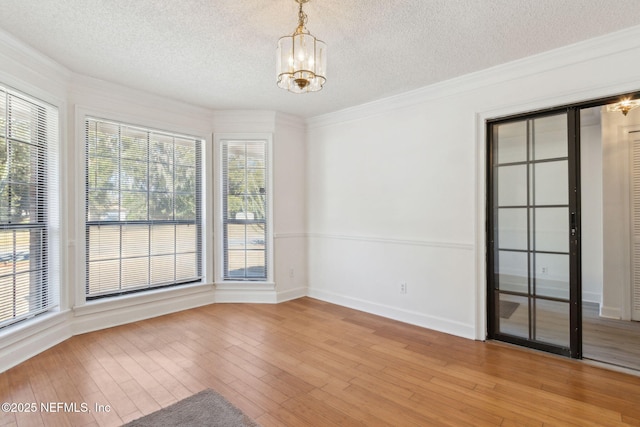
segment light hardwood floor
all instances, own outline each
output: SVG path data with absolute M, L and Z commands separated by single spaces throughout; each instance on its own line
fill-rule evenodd
M 407 426 L 558 425 L 595 426 L 640 425 L 640 378 L 595 367 L 576 361 L 496 343 L 467 340 L 363 313 L 309 298 L 305 298 L 276 305 L 217 304 L 79 336 L 70 339 L 0 375 L 0 402 L 86 402 L 92 410 L 95 404 L 110 405 L 112 412 L 28 414 L 0 413 L 0 425 L 118 425 L 171 404 L 208 387 L 216 390 L 264 426 L 329 426 L 334 425 Z
M 583 357 L 604 362 L 640 371 L 640 322 L 634 321 L 626 321 L 602 318 L 598 315 L 598 304 L 583 303 Z

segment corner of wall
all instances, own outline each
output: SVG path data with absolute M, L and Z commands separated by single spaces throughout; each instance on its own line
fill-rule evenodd
M 58 344 L 69 338 L 73 335 L 71 330 L 72 314 L 69 310 L 52 313 L 47 313 L 32 319 L 31 323 L 22 325 L 20 324 L 16 325 L 9 331 L 1 331 L 0 336 L 0 373 L 5 371 Z

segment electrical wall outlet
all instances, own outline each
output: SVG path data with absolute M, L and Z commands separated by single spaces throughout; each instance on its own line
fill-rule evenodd
M 406 294 L 407 292 L 407 283 L 405 282 L 401 283 L 400 284 L 400 293 L 402 294 Z
M 294 278 L 294 268 L 292 267 L 290 267 L 289 272 L 289 276 L 290 278 Z

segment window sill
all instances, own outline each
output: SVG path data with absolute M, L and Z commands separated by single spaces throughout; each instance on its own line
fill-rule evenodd
M 73 309 L 75 316 L 81 316 L 88 315 L 119 309 L 136 306 L 144 304 L 182 297 L 200 293 L 211 292 L 213 288 L 211 284 L 198 283 L 175 287 L 158 289 L 137 293 L 103 298 L 96 300 L 87 301 L 84 305 L 76 306 Z

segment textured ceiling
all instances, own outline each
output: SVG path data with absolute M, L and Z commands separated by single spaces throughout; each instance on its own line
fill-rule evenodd
M 275 81 L 275 47 L 279 37 L 293 32 L 297 23 L 296 4 L 293 0 L 0 0 L 0 28 L 38 50 L 74 72 L 144 90 L 213 109 L 268 109 L 309 117 L 349 107 L 611 32 L 638 24 L 640 0 L 313 0 L 305 5 L 309 31 L 328 44 L 328 81 L 323 90 L 314 94 L 296 95 L 277 88 Z

